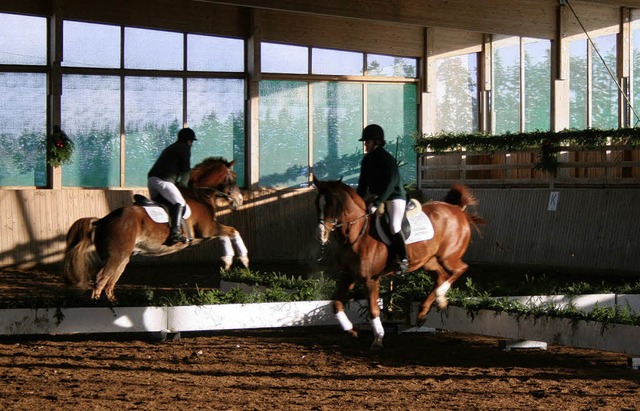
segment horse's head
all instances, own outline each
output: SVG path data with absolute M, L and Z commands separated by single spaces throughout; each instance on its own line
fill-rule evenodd
M 189 183 L 189 187 L 195 190 L 202 189 L 208 189 L 213 191 L 215 195 L 227 199 L 232 209 L 237 210 L 243 203 L 243 197 L 237 184 L 237 176 L 233 168 L 235 160 L 229 162 L 225 159 L 220 157 L 211 157 L 204 160 L 193 168 L 190 175 Z
M 317 188 L 318 192 L 315 202 L 318 215 L 318 225 L 316 231 L 316 236 L 323 246 L 329 241 L 331 232 L 342 226 L 352 224 L 366 215 L 364 203 L 351 187 L 345 184 L 341 180 L 325 181 L 318 180 L 314 175 L 313 180 L 313 185 Z

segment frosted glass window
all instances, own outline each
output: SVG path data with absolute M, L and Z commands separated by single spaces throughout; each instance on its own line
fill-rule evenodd
M 602 58 L 602 60 L 594 50 L 592 54 L 592 90 L 593 94 L 592 99 L 593 104 L 592 109 L 592 127 L 602 129 L 612 129 L 618 127 L 618 88 L 615 81 L 608 72 L 607 66 L 615 76 L 617 71 L 616 64 L 616 35 L 612 34 L 607 36 L 598 37 L 593 39 L 594 43 Z
M 493 89 L 494 119 L 495 134 L 502 134 L 506 132 L 520 132 L 520 126 L 520 46 L 518 37 L 511 37 L 499 40 L 494 43 L 493 52 L 493 77 L 494 85 Z
M 588 90 L 587 85 L 587 40 L 578 40 L 570 43 L 570 128 L 583 129 L 587 128 L 587 94 Z
M 0 133 L 0 186 L 46 186 L 46 168 L 45 147 L 44 143 L 46 135 L 46 100 L 47 90 L 46 75 L 42 73 L 0 73 Z
M 107 25 L 68 21 L 63 21 L 63 66 L 84 67 L 115 68 L 120 68 L 120 58 L 121 42 L 120 27 Z
M 377 123 L 384 129 L 387 150 L 399 160 L 402 183 L 407 184 L 416 181 L 416 154 L 413 148 L 415 142 L 413 137 L 417 130 L 417 86 L 413 84 L 369 84 L 367 88 L 367 124 Z
M 302 74 L 308 74 L 308 47 L 269 43 L 261 43 L 261 71 L 265 73 L 279 73 Z
M 312 84 L 313 102 L 313 169 L 316 176 L 321 179 L 337 179 L 342 178 L 346 184 L 357 184 L 361 160 L 363 154 L 362 143 L 358 141 L 362 133 L 363 105 L 363 85 L 350 83 L 322 82 Z
M 550 130 L 551 83 L 551 65 L 550 54 L 551 48 L 549 40 L 524 40 L 524 49 L 525 101 L 525 131 L 530 131 L 541 130 L 546 131 Z
M 478 131 L 478 90 L 477 53 L 440 59 L 436 61 L 436 127 L 437 131 L 468 133 Z
M 125 68 L 132 69 L 178 70 L 183 70 L 184 52 L 183 34 L 164 31 L 130 28 L 125 28 Z
M 187 37 L 187 69 L 193 71 L 244 72 L 244 40 L 238 39 L 189 34 Z
M 323 75 L 363 75 L 363 53 L 314 48 L 312 51 L 312 74 Z
M 126 135 L 125 150 L 125 186 L 147 186 L 147 173 L 163 149 L 176 140 L 178 131 L 183 127 L 182 108 L 183 101 L 182 78 L 136 77 L 126 77 L 125 82 L 125 131 Z M 195 141 L 192 150 L 199 151 L 198 141 Z
M 637 113 L 640 112 L 640 28 L 632 32 L 633 45 L 632 48 L 632 62 L 633 94 L 632 103 Z M 632 110 L 631 115 L 631 126 L 636 127 L 640 125 L 640 118 L 636 117 Z
M 270 187 L 295 187 L 306 186 L 309 174 L 308 117 L 308 82 L 294 81 L 260 81 L 259 129 L 260 141 L 260 185 Z
M 0 64 L 33 65 L 47 65 L 47 22 L 46 18 L 0 13 Z
M 376 76 L 400 77 L 417 78 L 417 60 L 414 58 L 408 58 L 379 55 L 367 54 L 367 75 Z
M 115 76 L 64 75 L 63 80 L 62 107 L 62 128 L 73 141 L 75 148 L 72 158 L 72 162 L 63 166 L 62 171 L 62 182 L 64 186 L 97 187 L 116 187 L 120 185 L 120 78 Z
M 189 79 L 187 85 L 187 100 L 188 124 L 195 132 L 198 139 L 193 146 L 192 155 L 192 166 L 196 164 L 205 158 L 213 156 L 221 156 L 230 161 L 235 159 L 234 171 L 236 172 L 239 186 L 244 186 L 244 174 L 245 154 L 244 135 L 245 131 L 244 118 L 244 81 L 237 79 Z

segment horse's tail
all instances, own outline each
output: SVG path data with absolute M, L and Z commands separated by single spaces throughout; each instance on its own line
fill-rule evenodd
M 102 265 L 94 244 L 95 223 L 99 220 L 93 216 L 89 218 L 82 218 L 74 222 L 67 233 L 65 253 L 63 263 L 63 280 L 68 286 L 79 289 L 85 289 L 89 287 L 90 281 L 94 279 Z
M 478 204 L 478 201 L 468 188 L 466 186 L 459 184 L 455 184 L 450 189 L 443 200 L 450 204 L 458 206 L 464 211 L 468 221 L 476 230 L 481 235 L 478 225 L 484 225 L 487 223 L 485 219 L 474 213 L 470 213 L 469 206 L 474 206 Z

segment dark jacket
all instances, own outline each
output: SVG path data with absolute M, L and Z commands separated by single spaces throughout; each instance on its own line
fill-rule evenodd
M 156 177 L 166 181 L 170 181 L 176 183 L 187 184 L 191 167 L 190 168 L 191 148 L 183 142 L 177 141 L 164 149 L 149 172 L 147 177 Z
M 397 199 L 406 199 L 406 194 L 401 182 L 397 163 L 394 157 L 381 146 L 375 149 L 364 156 L 361 163 L 361 170 L 358 184 L 357 193 L 369 203 L 371 202 L 376 206 L 380 206 L 381 202 Z

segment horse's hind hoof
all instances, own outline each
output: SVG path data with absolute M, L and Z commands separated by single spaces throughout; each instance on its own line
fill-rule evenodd
M 359 336 L 358 331 L 355 329 L 346 330 L 346 332 L 352 337 L 357 339 Z

